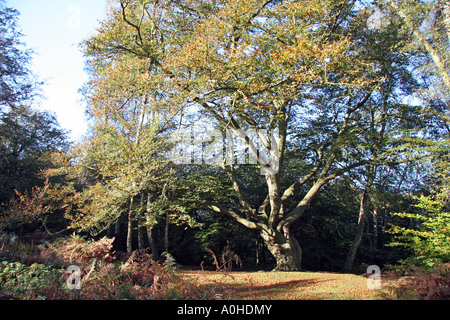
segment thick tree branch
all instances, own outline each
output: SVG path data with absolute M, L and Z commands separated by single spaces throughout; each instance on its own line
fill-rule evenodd
M 223 205 L 208 201 L 196 200 L 185 199 L 182 201 L 189 203 L 198 204 L 206 207 L 216 212 L 226 214 L 228 215 L 246 227 L 251 229 L 260 230 L 264 229 L 265 227 L 263 224 L 257 223 L 244 218 L 234 211 L 226 208 Z
M 298 189 L 299 188 L 311 179 L 317 172 L 321 166 L 321 162 L 319 162 L 310 172 L 310 173 L 306 175 L 299 180 L 294 183 L 285 190 L 282 196 L 281 201 L 285 201 L 294 195 Z

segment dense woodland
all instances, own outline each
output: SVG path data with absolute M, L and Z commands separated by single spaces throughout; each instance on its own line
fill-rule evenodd
M 17 10 L 3 6 L 0 11 L 0 228 L 3 247 L 13 238 L 25 242 L 48 243 L 65 239 L 109 242 L 116 253 L 130 256 L 136 250 L 146 250 L 153 260 L 200 268 L 219 268 L 216 257 L 229 255 L 246 270 L 365 272 L 369 264 L 392 269 L 412 265 L 433 269 L 450 262 L 449 166 L 450 104 L 450 6 L 447 1 L 389 0 L 292 1 L 272 0 L 175 0 L 169 1 L 129 0 L 109 2 L 107 17 L 92 36 L 80 44 L 91 80 L 83 87 L 90 127 L 83 141 L 71 142 L 52 114 L 32 107 L 39 99 L 39 82 L 28 69 L 33 53 L 22 43 Z M 9 260 L 4 250 L 1 259 Z

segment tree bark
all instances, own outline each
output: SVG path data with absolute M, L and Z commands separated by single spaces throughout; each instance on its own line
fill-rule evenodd
M 119 217 L 116 222 L 114 228 L 114 234 L 116 237 L 120 236 L 121 230 L 121 218 Z
M 262 238 L 268 249 L 274 257 L 276 261 L 276 267 L 274 271 L 301 271 L 302 251 L 300 245 L 292 232 L 288 229 L 281 232 L 274 230 L 262 230 L 260 234 Z

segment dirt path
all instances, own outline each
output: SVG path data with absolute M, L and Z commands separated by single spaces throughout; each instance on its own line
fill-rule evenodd
M 346 274 L 319 272 L 230 272 L 226 273 L 207 271 L 182 271 L 181 273 L 184 278 L 198 283 L 201 287 L 223 293 L 224 298 L 241 299 L 273 299 L 304 300 L 321 300 L 325 299 L 340 300 L 358 300 L 389 299 L 389 293 L 385 290 L 371 290 L 367 288 L 367 278 L 351 274 Z

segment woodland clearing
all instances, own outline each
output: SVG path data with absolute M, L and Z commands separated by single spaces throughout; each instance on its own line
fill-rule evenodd
M 184 270 L 179 273 L 185 279 L 198 283 L 199 286 L 205 289 L 213 287 L 221 290 L 218 298 L 222 295 L 226 298 L 244 300 L 248 299 L 255 300 L 355 300 L 369 300 L 392 299 L 393 297 L 388 288 L 382 285 L 380 290 L 368 289 L 367 284 L 368 278 L 352 274 L 347 274 L 323 272 L 250 272 L 236 271 L 230 272 L 198 271 Z

